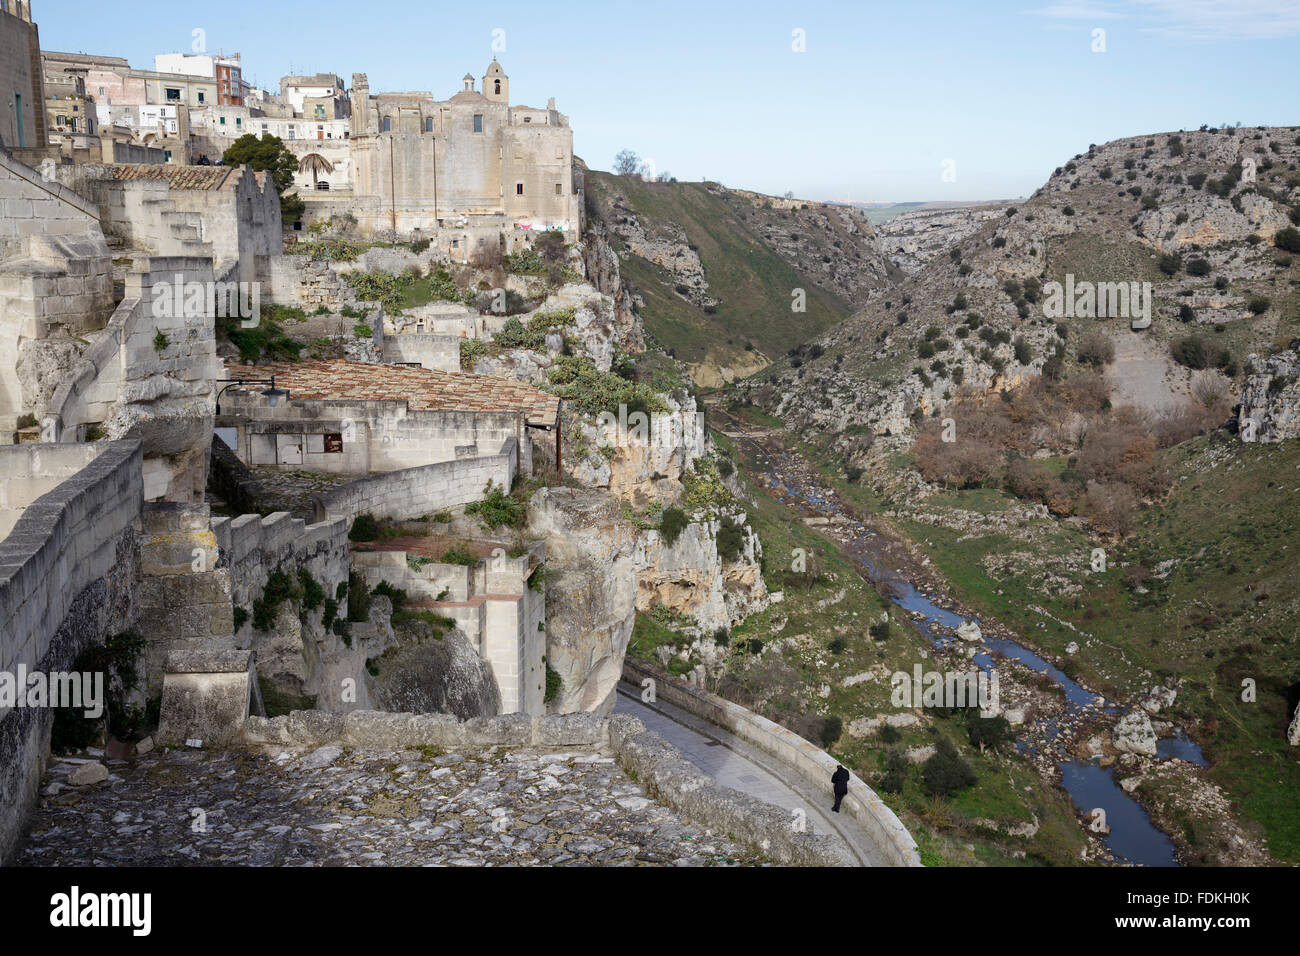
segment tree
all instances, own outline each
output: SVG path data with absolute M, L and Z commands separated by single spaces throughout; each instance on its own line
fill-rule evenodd
M 294 177 L 299 168 L 298 160 L 278 136 L 266 135 L 260 138 L 250 132 L 238 138 L 223 154 L 223 162 L 229 166 L 247 165 L 255 171 L 263 171 L 269 174 L 280 198 L 282 221 L 294 221 L 301 217 L 305 205 L 296 193 L 285 193 L 292 186 Z
M 615 155 L 614 166 L 615 175 L 625 176 L 639 174 L 641 167 L 640 157 L 633 151 L 629 149 L 624 149 Z
M 319 174 L 329 173 L 334 171 L 334 165 L 324 157 L 317 153 L 312 152 L 305 155 L 298 163 L 298 173 L 312 173 L 313 186 L 317 186 Z

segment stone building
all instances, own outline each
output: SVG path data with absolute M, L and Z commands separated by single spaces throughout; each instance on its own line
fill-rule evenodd
M 482 90 L 476 90 L 474 77 L 466 75 L 460 91 L 443 101 L 426 92 L 371 94 L 366 74 L 353 74 L 350 123 L 351 193 L 309 196 L 309 218 L 328 218 L 336 212 L 354 215 L 363 233 L 429 238 L 460 260 L 494 244 L 509 251 L 547 228 L 580 233 L 582 212 L 581 180 L 574 175 L 572 129 L 551 100 L 544 109 L 509 104 L 509 78 L 495 59 L 482 77 Z
M 494 458 L 506 451 L 512 458 L 511 473 L 532 474 L 537 466 L 536 453 L 553 462 L 559 439 L 560 399 L 525 383 L 498 377 L 398 366 L 339 361 L 303 361 L 227 367 L 225 378 L 264 380 L 274 376 L 277 389 L 288 389 L 288 397 L 273 408 L 261 394 L 264 384 L 229 390 L 221 400 L 216 426 L 233 430 L 231 445 L 244 463 L 358 476 L 442 463 Z M 479 493 L 485 482 L 481 476 L 470 492 Z M 539 448 L 538 433 L 546 435 Z
M 40 148 L 46 145 L 46 125 L 42 71 L 38 29 L 32 18 L 30 4 L 25 0 L 0 0 L 0 145 L 9 148 Z

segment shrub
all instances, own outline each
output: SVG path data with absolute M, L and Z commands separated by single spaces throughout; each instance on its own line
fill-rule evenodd
M 1025 339 L 1021 336 L 1016 336 L 1013 341 L 1014 353 L 1016 361 L 1022 365 L 1028 365 L 1032 360 L 1032 353 Z
M 941 737 L 936 740 L 936 752 L 922 766 L 923 785 L 926 793 L 931 796 L 945 797 L 957 790 L 973 785 L 977 780 L 974 771 L 961 757 L 952 743 L 947 738 Z
M 904 754 L 899 749 L 891 749 L 886 758 L 886 772 L 877 783 L 878 790 L 889 793 L 900 793 L 905 783 L 908 763 Z
M 371 604 L 371 598 L 360 575 L 354 571 L 349 574 L 347 585 L 348 609 L 347 621 L 359 623 L 367 621 Z
M 1177 274 L 1182 266 L 1181 259 L 1178 255 L 1170 253 L 1166 253 L 1159 256 L 1157 263 L 1158 268 L 1164 274 L 1171 277 Z
M 1079 362 L 1098 368 L 1113 361 L 1115 351 L 1113 342 L 1102 333 L 1093 331 L 1084 335 L 1079 344 L 1077 354 Z
M 383 538 L 384 530 L 377 519 L 371 513 L 360 513 L 354 520 L 348 536 L 350 541 L 359 542 L 371 542 Z
M 740 559 L 744 549 L 745 537 L 743 526 L 729 517 L 723 517 L 716 538 L 717 553 L 724 562 L 734 562 Z
M 671 506 L 665 509 L 661 517 L 659 530 L 664 544 L 670 547 L 676 542 L 689 523 L 687 516 L 681 508 Z
M 890 624 L 888 620 L 882 619 L 871 625 L 869 631 L 871 638 L 877 641 L 884 641 L 888 639 L 890 635 Z
M 1004 716 L 999 715 L 986 718 L 980 716 L 977 708 L 969 713 L 968 734 L 971 744 L 983 750 L 988 749 L 998 750 L 1011 742 L 1014 738 L 1010 723 Z
M 1288 227 L 1278 231 L 1274 237 L 1274 243 L 1277 248 L 1288 252 L 1300 254 L 1300 231 L 1293 227 Z
M 478 339 L 462 339 L 459 344 L 460 354 L 460 368 L 464 371 L 472 371 L 478 359 L 486 356 L 488 352 L 486 343 Z
M 490 479 L 484 489 L 484 499 L 465 505 L 465 513 L 477 515 L 483 526 L 489 530 L 504 527 L 518 528 L 522 526 L 526 517 L 524 503 L 511 495 L 504 489 Z
M 1268 297 L 1260 295 L 1251 295 L 1247 301 L 1247 310 L 1256 316 L 1268 311 L 1271 305 L 1271 301 Z
M 1192 276 L 1202 277 L 1210 274 L 1211 267 L 1208 261 L 1203 258 L 1196 258 L 1191 260 L 1187 264 L 1187 273 Z

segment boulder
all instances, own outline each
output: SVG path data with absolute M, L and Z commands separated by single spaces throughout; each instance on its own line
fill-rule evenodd
M 1145 711 L 1135 710 L 1121 717 L 1114 729 L 1112 737 L 1115 749 L 1121 752 L 1139 755 L 1155 756 L 1157 752 L 1157 738 L 1149 717 Z

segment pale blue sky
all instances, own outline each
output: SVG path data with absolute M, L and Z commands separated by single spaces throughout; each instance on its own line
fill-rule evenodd
M 372 91 L 422 89 L 451 96 L 466 70 L 480 77 L 492 56 L 493 29 L 505 30 L 501 61 L 511 79 L 513 101 L 541 107 L 551 95 L 575 128 L 575 149 L 593 168 L 608 169 L 617 150 L 628 147 L 682 179 L 712 178 L 733 186 L 816 199 L 907 200 L 1006 198 L 1029 194 L 1073 154 L 1111 138 L 1211 124 L 1297 125 L 1300 0 L 1026 0 L 883 2 L 695 2 L 445 3 L 230 0 L 200 7 L 159 0 L 88 4 L 83 0 L 34 0 L 43 48 L 125 56 L 133 66 L 151 68 L 154 53 L 190 50 L 193 29 L 205 29 L 208 51 L 242 52 L 246 76 L 273 90 L 284 72 L 367 73 Z M 941 181 L 944 159 L 955 160 L 955 182 Z M 1105 30 L 1105 52 L 1093 52 L 1095 28 Z M 792 50 L 794 30 L 804 30 L 805 52 Z

